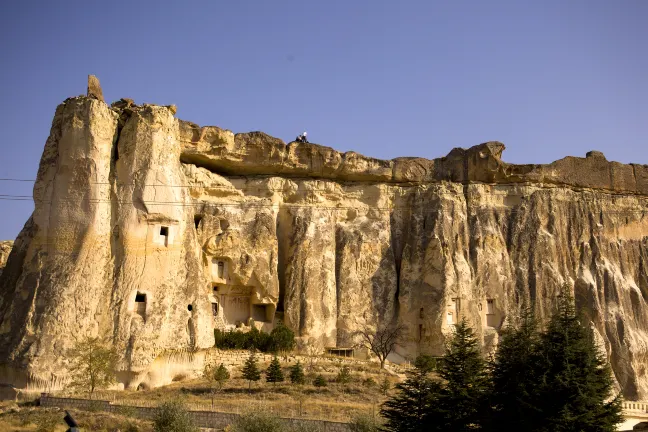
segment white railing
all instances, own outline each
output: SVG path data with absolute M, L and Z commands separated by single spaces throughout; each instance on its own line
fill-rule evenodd
M 646 413 L 648 413 L 648 402 L 644 401 L 623 401 L 622 403 L 622 407 L 624 411 L 638 411 Z

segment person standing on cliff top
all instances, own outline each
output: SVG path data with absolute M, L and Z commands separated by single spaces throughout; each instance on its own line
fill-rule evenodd
M 307 136 L 307 132 L 305 131 L 295 139 L 297 140 L 295 141 L 299 142 L 308 143 Z

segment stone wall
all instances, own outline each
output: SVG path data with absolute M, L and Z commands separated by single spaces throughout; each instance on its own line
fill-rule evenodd
M 115 413 L 124 413 L 126 406 L 113 403 L 103 400 L 92 400 L 86 399 L 53 397 L 43 393 L 40 400 L 41 407 L 55 407 L 68 409 L 93 410 L 97 410 Z M 234 413 L 229 413 L 209 411 L 189 411 L 196 425 L 205 428 L 222 429 L 232 424 L 238 419 L 239 415 Z M 316 425 L 320 427 L 323 432 L 346 432 L 350 431 L 349 427 L 346 423 L 303 419 L 286 418 L 282 420 L 288 425 Z M 152 420 L 154 418 L 157 408 L 149 407 L 134 407 L 128 406 L 129 414 L 134 413 L 137 418 Z
M 312 356 L 296 354 L 292 354 L 285 357 L 280 355 L 280 360 L 283 366 L 291 366 L 298 361 L 305 367 L 308 365 L 324 365 L 330 367 L 341 367 L 344 365 L 364 366 L 368 368 L 373 368 L 377 367 L 377 362 L 353 358 L 348 358 L 332 356 L 326 356 L 316 355 Z M 210 349 L 205 354 L 205 365 L 211 366 L 222 364 L 230 370 L 241 368 L 251 353 L 246 350 L 230 350 Z M 402 374 L 411 367 L 406 363 L 401 365 L 388 362 L 385 368 L 390 372 L 398 374 Z M 256 358 L 259 363 L 268 363 L 273 359 L 274 354 L 257 353 Z

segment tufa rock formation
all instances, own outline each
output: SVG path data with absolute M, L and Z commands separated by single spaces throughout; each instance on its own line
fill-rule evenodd
M 5 266 L 13 245 L 13 241 L 0 241 L 0 276 L 2 273 L 2 271 Z
M 88 97 L 96 99 L 100 101 L 105 102 L 99 80 L 96 76 L 92 75 L 88 75 L 87 95 Z
M 441 354 L 446 336 L 461 316 L 473 323 L 487 350 L 497 343 L 499 330 L 529 301 L 542 318 L 550 312 L 562 283 L 573 286 L 577 303 L 609 357 L 619 386 L 628 399 L 648 397 L 648 379 L 645 366 L 648 355 L 648 166 L 610 162 L 599 152 L 590 152 L 586 158 L 568 157 L 547 165 L 511 165 L 500 160 L 505 146 L 497 141 L 454 151 L 439 159 L 401 158 L 387 161 L 307 143 L 286 143 L 260 132 L 236 134 L 217 127 L 203 127 L 174 118 L 174 109 L 122 100 L 110 106 L 93 97 L 69 98 L 57 108 L 34 188 L 35 211 L 16 240 L 0 282 L 0 382 L 35 391 L 63 386 L 67 379 L 67 351 L 82 335 L 107 335 L 121 354 L 118 375 L 120 386 L 132 389 L 163 385 L 201 371 L 205 350 L 213 345 L 214 328 L 271 328 L 279 318 L 296 331 L 302 348 L 350 347 L 356 330 L 401 323 L 408 331 L 393 359 L 412 358 L 420 353 Z

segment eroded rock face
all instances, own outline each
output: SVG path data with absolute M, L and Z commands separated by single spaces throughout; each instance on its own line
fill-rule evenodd
M 549 314 L 562 283 L 573 285 L 578 308 L 584 312 L 609 357 L 620 388 L 629 399 L 648 396 L 648 378 L 644 367 L 648 351 L 648 208 L 648 166 L 609 163 L 599 151 L 582 158 L 569 157 L 547 165 L 512 165 L 501 161 L 504 144 L 492 142 L 453 151 L 440 159 L 400 158 L 388 162 L 312 144 L 286 143 L 260 132 L 242 134 L 177 120 L 169 107 L 138 105 L 126 98 L 110 107 L 95 98 L 71 98 L 58 107 L 34 188 L 35 211 L 17 239 L 0 280 L 0 377 L 3 383 L 35 390 L 61 385 L 67 377 L 65 351 L 74 345 L 74 336 L 106 334 L 120 351 L 119 382 L 127 388 L 159 386 L 202 371 L 203 350 L 213 345 L 213 328 L 271 328 L 279 318 L 296 331 L 301 348 L 349 347 L 358 329 L 401 323 L 408 335 L 398 348 L 399 356 L 411 359 L 420 353 L 441 354 L 446 336 L 460 317 L 468 318 L 487 348 L 495 346 L 502 326 L 517 314 L 524 301 L 533 304 L 541 319 Z
M 5 266 L 10 253 L 13 246 L 13 241 L 0 241 L 0 274 L 1 276 L 2 270 Z

